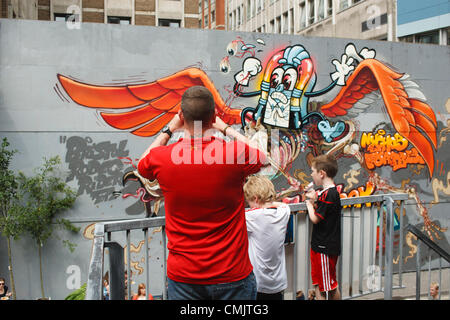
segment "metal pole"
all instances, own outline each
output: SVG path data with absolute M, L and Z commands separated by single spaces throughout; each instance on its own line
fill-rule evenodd
M 442 288 L 441 290 L 442 276 L 442 258 L 443 257 L 439 256 L 439 284 L 438 282 L 439 288 L 439 300 L 441 300 L 441 294 Z
M 379 265 L 380 271 L 379 280 L 379 284 L 378 288 L 380 289 L 382 288 L 382 284 L 383 264 L 383 258 L 382 260 L 383 252 L 383 242 L 384 244 L 383 238 L 383 234 L 384 216 L 383 203 L 380 203 L 380 206 L 378 207 L 379 227 L 379 239 L 378 243 Z
M 428 299 L 430 299 L 431 294 L 430 296 L 431 279 L 431 250 L 432 249 L 428 248 L 428 288 L 427 286 L 428 295 L 427 293 Z
M 146 229 L 143 229 L 144 234 L 145 252 L 145 279 L 146 291 L 146 295 L 148 296 L 150 292 L 150 287 L 149 289 L 150 284 L 149 279 L 149 252 L 148 233 L 148 228 L 144 228 Z
M 292 214 L 293 234 L 293 275 L 292 279 L 293 283 L 292 284 L 293 296 L 293 300 L 296 300 L 297 284 L 297 262 L 298 257 L 297 252 L 297 214 Z
M 127 299 L 130 300 L 131 300 L 131 286 L 132 282 L 131 265 L 131 258 L 130 249 L 131 243 L 130 236 L 130 232 L 129 228 L 126 232 L 127 250 L 126 249 L 127 255 Z
M 360 239 L 359 244 L 360 248 L 359 253 L 359 293 L 361 294 L 363 293 L 363 289 L 362 284 L 363 286 L 363 279 L 362 281 L 363 275 L 364 255 L 364 226 L 365 228 L 364 221 L 365 223 L 363 209 L 365 205 L 361 203 L 360 212 Z
M 385 201 L 387 205 L 386 230 L 386 251 L 385 260 L 386 258 L 385 264 L 386 268 L 385 274 L 384 297 L 385 300 L 392 300 L 393 274 L 393 250 L 394 214 L 393 205 L 394 201 L 390 197 L 386 197 Z
M 421 277 L 420 258 L 420 241 L 417 242 L 416 262 L 416 300 L 420 300 L 420 293 Z
M 162 230 L 163 258 L 163 265 L 164 279 L 163 284 L 164 288 L 163 293 L 163 300 L 167 300 L 167 266 L 166 259 L 167 261 L 166 254 L 166 241 L 165 226 L 161 226 Z
M 349 296 L 352 297 L 353 293 L 353 289 L 352 291 L 353 285 L 353 242 L 354 220 L 353 222 L 354 214 L 354 205 L 352 205 L 350 211 L 350 239 L 349 260 Z
M 304 278 L 305 283 L 306 291 L 304 294 L 305 296 L 305 300 L 307 299 L 309 291 L 310 279 L 310 236 L 309 238 L 310 230 L 310 220 L 308 215 L 306 215 L 305 220 L 305 255 L 306 259 L 305 260 L 305 280 Z
M 92 254 L 89 266 L 88 280 L 87 283 L 86 296 L 85 300 L 102 300 L 102 286 L 104 250 L 104 225 L 100 223 L 96 223 L 94 231 L 94 241 L 92 250 Z
M 400 215 L 399 219 L 400 223 L 399 230 L 400 235 L 399 244 L 399 286 L 402 287 L 402 283 L 403 261 L 403 240 L 404 236 L 403 225 L 403 218 L 404 204 L 405 200 L 401 200 L 400 212 L 399 215 Z
M 376 232 L 374 232 L 374 218 L 376 222 L 376 217 L 374 213 L 375 203 L 371 203 L 370 216 L 369 214 L 370 221 L 369 231 L 370 233 L 370 242 L 369 249 L 370 247 L 369 255 L 369 267 L 371 268 L 370 266 L 373 266 L 375 258 L 375 250 L 374 241 L 375 243 L 374 237 L 376 237 Z M 373 291 L 373 286 L 370 287 L 372 288 L 367 288 L 371 291 Z

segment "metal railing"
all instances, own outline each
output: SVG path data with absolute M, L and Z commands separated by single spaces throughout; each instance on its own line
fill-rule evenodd
M 428 289 L 431 285 L 431 253 L 434 252 L 439 256 L 439 287 L 442 283 L 442 259 L 443 259 L 450 263 L 450 254 L 443 249 L 431 240 L 422 232 L 413 225 L 408 224 L 405 229 L 410 232 L 416 236 L 419 242 L 417 245 L 416 260 L 416 300 L 420 300 L 421 282 L 421 274 L 422 270 L 420 261 L 421 255 L 420 243 L 424 244 L 428 249 Z M 439 299 L 441 299 L 442 288 L 440 288 L 439 293 Z M 430 298 L 430 293 L 428 290 L 428 298 Z
M 408 198 L 408 194 L 385 194 L 362 197 L 345 198 L 340 200 L 343 207 L 341 222 L 341 255 L 338 260 L 337 273 L 337 278 L 342 299 L 350 299 L 378 292 L 384 292 L 384 298 L 388 300 L 392 299 L 392 290 L 402 288 L 403 258 L 403 253 L 401 249 L 403 245 L 403 235 L 398 235 L 399 241 L 394 241 L 394 223 L 398 234 L 403 232 L 403 214 L 405 202 Z M 298 211 L 294 220 L 294 228 L 297 232 L 294 236 L 294 244 L 290 250 L 292 268 L 291 285 L 291 290 L 294 296 L 300 287 L 306 296 L 310 288 L 312 288 L 310 272 L 310 261 L 309 257 L 312 226 L 307 214 L 301 214 L 307 210 L 305 202 L 290 206 L 292 211 Z M 399 273 L 399 285 L 393 286 L 393 273 Z M 394 270 L 394 251 L 398 252 L 398 262 L 396 270 Z M 398 218 L 394 211 L 399 211 Z M 301 272 L 301 279 L 296 275 Z
M 343 207 L 341 224 L 342 236 L 342 253 L 339 258 L 337 267 L 339 288 L 343 299 L 347 299 L 384 290 L 384 299 L 392 299 L 392 290 L 402 287 L 402 257 L 403 235 L 399 236 L 399 242 L 394 246 L 394 223 L 403 233 L 403 215 L 404 203 L 408 198 L 408 194 L 386 194 L 363 197 L 357 197 L 340 199 Z M 160 227 L 162 232 L 163 266 L 163 299 L 167 299 L 166 276 L 166 254 L 165 217 L 157 217 L 102 223 L 97 223 L 95 227 L 92 254 L 90 261 L 86 296 L 86 300 L 102 300 L 102 294 L 105 248 L 109 249 L 110 291 L 110 300 L 122 300 L 126 295 L 131 298 L 131 283 L 125 291 L 124 278 L 124 250 L 128 258 L 127 273 L 131 277 L 130 249 L 131 245 L 130 235 L 132 230 L 142 230 L 145 244 L 145 264 L 144 269 L 147 292 L 149 292 L 149 257 L 148 235 L 149 229 Z M 306 295 L 311 287 L 309 250 L 310 244 L 311 223 L 306 213 L 306 203 L 289 204 L 293 216 L 293 242 L 286 245 L 286 252 L 289 286 L 292 293 L 292 300 L 296 298 L 297 289 L 301 287 Z M 399 248 L 399 261 L 398 265 L 399 285 L 395 287 L 392 282 L 394 270 L 393 264 L 394 252 L 394 247 Z M 126 250 L 117 242 L 111 241 L 111 233 L 126 231 Z M 396 220 L 395 206 L 401 210 Z M 370 268 L 368 280 L 364 271 Z M 343 293 L 344 288 L 349 294 Z

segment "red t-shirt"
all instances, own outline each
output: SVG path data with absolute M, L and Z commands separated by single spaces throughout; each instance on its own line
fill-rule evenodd
M 243 190 L 243 185 L 247 176 L 258 172 L 266 161 L 265 155 L 239 141 L 226 142 L 222 139 L 215 137 L 199 139 L 180 139 L 177 143 L 152 149 L 148 155 L 139 162 L 138 170 L 141 175 L 151 180 L 157 178 L 165 199 L 166 232 L 167 232 L 169 253 L 167 265 L 167 276 L 174 281 L 195 284 L 214 284 L 237 281 L 247 277 L 253 269 L 248 256 L 248 240 L 245 219 L 245 204 Z

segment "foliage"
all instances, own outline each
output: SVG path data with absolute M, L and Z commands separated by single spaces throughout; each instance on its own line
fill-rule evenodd
M 15 209 L 21 224 L 38 245 L 42 245 L 53 235 L 54 226 L 58 226 L 69 231 L 76 232 L 80 231 L 71 222 L 63 218 L 55 219 L 57 215 L 72 207 L 76 199 L 76 192 L 70 188 L 62 178 L 57 175 L 57 165 L 61 164 L 60 158 L 58 156 L 48 159 L 44 159 L 44 164 L 35 170 L 35 175 L 30 177 L 25 176 L 23 172 L 19 172 L 18 177 L 21 204 Z M 73 252 L 73 246 L 69 241 L 65 240 L 63 242 Z
M 38 247 L 42 298 L 45 297 L 43 281 L 42 262 L 42 247 L 48 239 L 52 236 L 55 226 L 74 232 L 80 231 L 69 221 L 62 218 L 57 219 L 56 216 L 62 213 L 73 206 L 77 196 L 75 191 L 70 188 L 62 178 L 58 176 L 57 167 L 61 162 L 60 158 L 58 156 L 48 159 L 44 159 L 44 164 L 34 170 L 35 175 L 28 177 L 22 172 L 19 172 L 17 179 L 19 186 L 18 192 L 20 205 L 14 206 L 14 215 L 19 222 L 19 225 L 35 240 Z M 67 240 L 63 240 L 63 244 L 68 247 L 71 252 L 73 252 L 75 245 Z
M 0 231 L 4 236 L 17 238 L 20 235 L 21 231 L 17 223 L 10 214 L 10 210 L 14 201 L 17 199 L 17 188 L 18 186 L 14 172 L 9 169 L 13 155 L 18 151 L 14 150 L 11 151 L 7 149 L 10 145 L 6 138 L 4 138 L 1 145 L 0 154 L 0 210 L 1 214 L 0 219 Z
M 13 299 L 16 300 L 16 292 L 13 271 L 11 247 L 11 237 L 17 239 L 23 231 L 22 229 L 16 220 L 12 209 L 13 205 L 18 198 L 17 193 L 18 184 L 16 180 L 16 177 L 13 171 L 9 169 L 13 155 L 18 151 L 16 150 L 8 150 L 9 144 L 7 138 L 3 138 L 0 151 L 0 233 L 7 238 L 8 256 L 8 262 L 12 293 Z
M 80 288 L 74 291 L 68 295 L 65 299 L 66 300 L 84 300 L 86 295 L 86 283 L 84 283 Z

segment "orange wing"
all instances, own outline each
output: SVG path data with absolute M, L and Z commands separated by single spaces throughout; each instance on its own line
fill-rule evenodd
M 117 112 L 99 112 L 103 119 L 112 127 L 123 130 L 133 129 L 132 133 L 138 136 L 152 136 L 156 134 L 170 121 L 180 108 L 181 97 L 187 88 L 196 85 L 204 86 L 212 92 L 216 106 L 216 113 L 225 123 L 234 124 L 240 121 L 241 109 L 231 109 L 226 105 L 209 77 L 201 70 L 197 68 L 188 68 L 167 77 L 159 79 L 153 82 L 139 85 L 111 86 L 99 86 L 82 83 L 58 74 L 58 78 L 63 88 L 74 102 L 85 107 L 103 109 L 134 109 L 129 111 Z
M 343 116 L 348 114 L 355 103 L 374 91 L 379 89 L 388 113 L 394 128 L 412 144 L 419 152 L 428 166 L 430 177 L 433 175 L 435 160 L 434 162 L 434 151 L 437 145 L 437 122 L 436 117 L 431 107 L 427 104 L 415 98 L 410 97 L 404 84 L 406 83 L 402 78 L 404 75 L 394 71 L 379 61 L 374 59 L 366 59 L 361 62 L 347 81 L 347 84 L 334 100 L 321 108 L 322 113 L 329 117 Z

